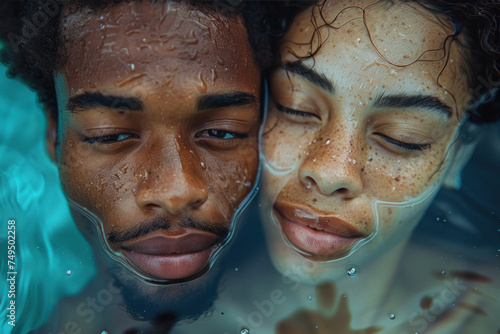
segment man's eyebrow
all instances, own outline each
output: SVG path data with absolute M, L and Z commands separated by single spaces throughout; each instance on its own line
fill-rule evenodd
M 395 95 L 386 95 L 383 93 L 376 97 L 374 102 L 374 106 L 380 108 L 393 108 L 416 109 L 424 109 L 437 111 L 444 114 L 450 119 L 452 115 L 452 108 L 434 96 L 418 94 L 419 95 L 411 95 L 403 93 Z
M 143 111 L 143 103 L 138 98 L 107 95 L 97 92 L 93 93 L 86 93 L 70 98 L 66 105 L 66 109 L 73 113 L 76 113 L 88 110 L 93 108 L 100 107 L 119 110 L 138 111 Z
M 329 92 L 330 93 L 334 93 L 335 91 L 333 84 L 328 80 L 324 74 L 320 74 L 313 69 L 307 67 L 299 61 L 294 62 L 288 62 L 283 64 L 282 66 L 285 70 L 299 75 L 305 79 L 309 81 L 315 85 Z
M 217 109 L 221 108 L 234 107 L 239 107 L 254 104 L 256 104 L 258 100 L 256 96 L 245 92 L 234 92 L 236 93 L 220 94 L 211 94 L 202 96 L 199 100 L 198 105 L 198 110 Z

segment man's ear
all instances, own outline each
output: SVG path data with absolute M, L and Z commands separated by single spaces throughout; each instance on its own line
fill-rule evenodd
M 460 189 L 462 184 L 461 179 L 461 174 L 463 170 L 473 153 L 477 143 L 480 138 L 480 126 L 476 125 L 477 124 L 466 123 L 463 127 L 461 134 L 454 144 L 450 155 L 451 161 L 447 171 L 444 177 L 443 186 L 447 188 L 456 190 Z
M 45 112 L 48 122 L 47 121 L 46 139 L 45 137 L 46 143 L 46 149 L 49 156 L 53 162 L 56 162 L 56 156 L 57 134 L 57 122 L 54 118 L 53 115 L 50 110 L 46 110 Z

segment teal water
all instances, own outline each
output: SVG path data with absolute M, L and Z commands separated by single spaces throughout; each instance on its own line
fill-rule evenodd
M 5 78 L 5 67 L 0 66 L 0 235 L 1 249 L 0 270 L 3 281 L 9 269 L 7 246 L 8 220 L 15 220 L 15 298 L 9 298 L 9 284 L 2 283 L 0 303 L 1 333 L 24 333 L 43 324 L 47 319 L 54 306 L 61 297 L 78 293 L 95 273 L 92 254 L 86 242 L 73 224 L 59 183 L 57 169 L 46 155 L 44 138 L 46 123 L 43 113 L 37 104 L 35 94 L 19 82 Z M 10 300 L 15 300 L 16 312 L 16 327 L 10 326 L 6 320 Z M 68 269 L 73 273 L 68 276 Z

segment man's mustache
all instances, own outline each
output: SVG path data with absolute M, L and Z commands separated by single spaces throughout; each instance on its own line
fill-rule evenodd
M 171 220 L 166 217 L 154 217 L 143 221 L 137 226 L 121 231 L 112 231 L 108 234 L 107 239 L 109 243 L 123 243 L 127 241 L 142 237 L 160 230 L 169 230 L 173 224 Z M 180 221 L 177 221 L 176 226 L 189 229 L 193 229 L 214 234 L 222 238 L 226 238 L 229 233 L 229 228 L 223 225 L 222 226 L 218 224 L 209 222 L 198 222 L 184 216 Z

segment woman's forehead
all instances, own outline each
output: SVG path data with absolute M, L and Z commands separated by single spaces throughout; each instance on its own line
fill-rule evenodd
M 282 49 L 282 61 L 287 62 L 300 61 L 329 78 L 334 85 L 345 84 L 348 88 L 352 85 L 351 81 L 362 80 L 374 86 L 381 82 L 388 87 L 404 90 L 419 91 L 426 94 L 432 91 L 455 108 L 455 101 L 461 114 L 465 109 L 470 96 L 466 75 L 463 70 L 464 59 L 460 50 L 462 44 L 452 38 L 454 31 L 450 22 L 436 16 L 429 10 L 416 4 L 400 3 L 390 4 L 386 1 L 372 1 L 328 1 L 325 6 L 315 7 L 302 13 L 296 20 L 287 34 Z
M 365 1 L 357 1 L 358 5 L 353 5 L 353 1 L 329 1 L 323 6 L 315 6 L 312 10 L 307 10 L 299 15 L 285 37 L 285 41 L 291 40 L 295 43 L 304 43 L 304 50 L 313 52 L 330 39 L 334 40 L 335 44 L 345 47 L 358 47 L 364 40 L 369 40 L 373 47 L 380 52 L 382 57 L 388 58 L 387 60 L 398 65 L 405 65 L 410 64 L 418 59 L 428 61 L 442 59 L 445 42 L 454 34 L 454 28 L 450 22 L 444 18 L 437 16 L 429 10 L 417 4 L 409 3 L 398 3 L 390 4 L 386 1 Z

